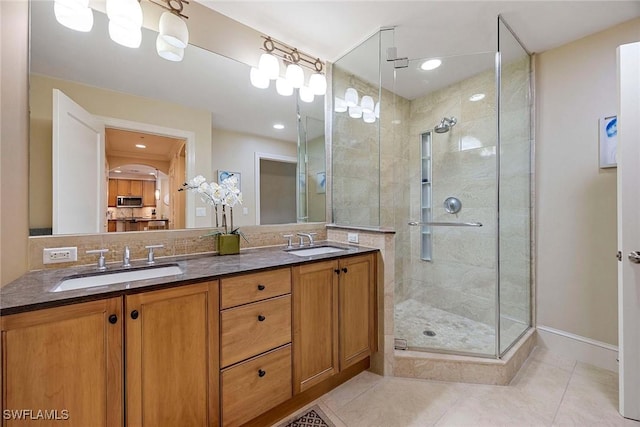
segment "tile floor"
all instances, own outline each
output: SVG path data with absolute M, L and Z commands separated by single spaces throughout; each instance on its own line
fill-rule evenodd
M 321 397 L 307 406 L 317 404 L 338 427 L 479 426 L 640 426 L 640 422 L 625 419 L 618 414 L 618 378 L 616 373 L 573 360 L 566 359 L 537 346 L 509 386 L 494 386 L 443 382 L 393 377 L 382 377 L 366 371 Z

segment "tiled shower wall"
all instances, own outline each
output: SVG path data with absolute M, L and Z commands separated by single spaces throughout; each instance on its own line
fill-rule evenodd
M 495 72 L 490 70 L 418 99 L 408 101 L 396 96 L 393 105 L 394 122 L 407 123 L 391 137 L 384 132 L 386 126 L 395 126 L 383 119 L 382 205 L 392 200 L 395 206 L 409 206 L 409 216 L 397 209 L 394 225 L 397 232 L 395 302 L 399 303 L 410 298 L 495 327 L 497 218 L 496 144 L 497 138 Z M 528 322 L 529 263 L 530 155 L 527 99 L 522 92 L 528 90 L 528 62 L 524 60 L 516 63 L 502 65 L 503 96 L 501 134 L 500 240 L 501 244 L 501 314 Z M 420 260 L 420 233 L 418 228 L 408 229 L 406 220 L 420 220 L 420 134 L 434 127 L 445 116 L 455 116 L 459 122 L 447 134 L 432 133 L 432 207 L 433 221 L 482 222 L 482 228 L 432 227 L 433 245 L 431 262 Z M 464 208 L 456 216 L 445 212 L 442 201 L 449 196 L 459 197 Z M 485 93 L 485 98 L 477 103 L 468 100 L 474 93 Z M 393 189 L 385 191 L 385 183 L 390 183 Z

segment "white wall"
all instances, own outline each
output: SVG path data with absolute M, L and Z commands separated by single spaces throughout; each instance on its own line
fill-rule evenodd
M 215 176 L 205 176 L 209 182 L 217 180 L 217 170 L 224 170 L 241 173 L 241 190 L 243 197 L 242 207 L 234 208 L 234 226 L 256 225 L 255 182 L 255 152 L 294 157 L 298 156 L 296 143 L 266 138 L 254 135 L 219 129 L 212 129 L 212 172 Z M 247 208 L 248 213 L 244 216 L 242 208 Z
M 616 88 L 616 47 L 621 44 L 640 40 L 640 19 L 636 19 L 538 55 L 536 59 L 536 127 L 536 183 L 537 225 L 536 229 L 537 319 L 538 326 L 551 328 L 603 343 L 617 345 L 616 185 L 616 169 L 599 169 L 598 152 L 598 118 L 616 114 L 617 97 Z

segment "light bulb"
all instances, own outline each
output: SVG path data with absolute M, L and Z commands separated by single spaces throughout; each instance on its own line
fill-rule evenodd
M 327 85 L 325 74 L 315 73 L 310 76 L 309 81 L 309 86 L 315 95 L 323 95 L 326 93 Z
M 293 94 L 293 87 L 286 79 L 282 78 L 278 78 L 276 81 L 276 89 L 277 93 L 283 96 L 289 96 Z
M 349 107 L 348 109 L 350 118 L 361 118 L 363 114 L 362 109 L 361 107 L 356 105 L 357 106 Z
M 255 67 L 251 67 L 250 74 L 250 80 L 252 85 L 257 88 L 261 89 L 265 89 L 269 87 L 270 81 L 259 69 Z
M 314 98 L 314 95 L 310 88 L 306 86 L 303 86 L 299 88 L 299 94 L 300 100 L 304 102 L 309 103 L 313 102 Z
M 81 2 L 57 1 L 54 4 L 54 13 L 57 21 L 62 25 L 73 30 L 83 32 L 87 32 L 91 30 L 94 22 L 92 9 L 81 4 Z
M 119 26 L 130 29 L 141 28 L 143 21 L 143 16 L 141 7 L 138 0 L 107 0 L 106 5 L 107 15 L 110 21 L 113 22 Z
M 304 74 L 303 70 L 299 65 L 291 63 L 287 66 L 286 70 L 285 77 L 290 84 L 291 84 L 293 88 L 301 88 L 304 84 Z
M 364 112 L 363 110 L 362 117 L 364 122 L 367 123 L 374 123 L 376 120 L 375 114 L 372 112 Z
M 345 93 L 345 99 L 344 97 L 347 106 L 350 107 L 354 107 L 358 105 L 358 94 L 355 88 L 348 88 Z
M 365 113 L 373 113 L 374 107 L 374 102 L 372 97 L 370 96 L 363 96 L 361 102 L 361 106 L 364 114 Z
M 347 111 L 348 108 L 344 99 L 337 97 L 335 97 L 334 102 L 334 111 L 338 113 L 342 113 Z
M 120 25 L 117 21 L 109 21 L 109 35 L 112 40 L 120 45 L 131 48 L 139 48 L 142 40 L 142 33 L 141 28 L 129 27 Z
M 375 104 L 374 111 L 375 117 L 379 119 L 380 117 L 380 102 L 378 102 Z
M 423 70 L 428 71 L 433 70 L 439 67 L 442 63 L 443 62 L 439 59 L 431 59 L 423 62 L 420 67 Z
M 268 53 L 263 53 L 259 60 L 258 69 L 262 72 L 264 76 L 271 80 L 275 80 L 279 77 L 280 69 L 279 61 L 275 56 Z
M 178 48 L 169 44 L 164 40 L 159 33 L 156 40 L 156 49 L 159 56 L 167 60 L 175 62 L 181 62 L 184 56 L 184 49 Z
M 169 44 L 178 48 L 182 48 L 183 49 L 187 47 L 189 39 L 189 32 L 185 21 L 180 17 L 168 11 L 161 15 L 159 23 L 159 32 L 165 41 Z

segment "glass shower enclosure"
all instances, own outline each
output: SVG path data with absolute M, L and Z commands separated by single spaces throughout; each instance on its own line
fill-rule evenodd
M 425 44 L 425 52 L 415 58 L 402 58 L 403 47 L 394 40 L 402 28 L 382 30 L 334 65 L 334 93 L 338 98 L 349 86 L 376 94 L 380 104 L 379 119 L 368 127 L 347 115 L 334 113 L 333 147 L 334 189 L 334 221 L 338 224 L 367 219 L 367 226 L 393 227 L 396 232 L 395 246 L 394 329 L 396 348 L 499 358 L 526 332 L 531 323 L 531 158 L 532 148 L 531 127 L 530 56 L 500 17 L 497 32 L 498 47 L 496 51 L 443 55 Z M 341 174 L 340 164 L 355 164 L 360 168 L 368 166 L 368 185 L 377 189 L 369 191 L 370 205 L 379 203 L 378 218 L 370 211 L 363 213 L 364 201 L 359 202 L 359 209 L 335 202 L 351 198 L 350 177 Z M 354 58 L 372 58 L 369 72 L 356 71 Z M 423 69 L 425 60 L 441 59 L 440 67 L 430 72 Z

